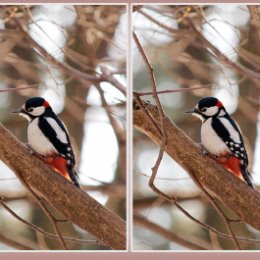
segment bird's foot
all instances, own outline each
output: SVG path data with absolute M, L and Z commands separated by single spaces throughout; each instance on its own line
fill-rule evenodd
M 204 156 L 209 155 L 209 153 L 204 147 L 202 144 L 203 143 L 198 143 L 198 145 L 202 151 L 203 155 Z
M 212 157 L 210 158 L 216 159 L 219 157 L 211 153 L 207 150 L 206 149 L 200 142 L 198 145 L 201 149 L 203 154 L 203 156 L 207 156 L 205 155 Z
M 26 143 L 25 145 L 28 150 L 28 153 L 29 151 L 30 155 L 34 155 L 42 160 L 45 158 L 45 157 L 41 155 L 34 151 L 30 145 L 28 144 L 30 143 Z
M 27 149 L 30 154 L 30 155 L 34 155 L 35 153 L 35 152 L 32 148 L 29 143 L 25 143 L 25 145 Z

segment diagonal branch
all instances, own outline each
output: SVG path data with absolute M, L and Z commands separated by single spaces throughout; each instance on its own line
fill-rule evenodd
M 134 215 L 134 223 L 140 226 L 146 227 L 147 228 L 163 236 L 163 237 L 190 249 L 195 250 L 207 250 L 212 249 L 209 244 L 203 241 L 203 243 L 206 245 L 201 245 L 202 243 L 202 241 L 195 243 L 190 241 L 190 236 L 188 239 L 184 238 L 178 236 L 166 229 L 148 220 L 139 214 L 137 213 L 135 214 Z
M 23 180 L 21 175 L 20 178 L 20 180 L 21 178 L 23 182 L 22 182 L 29 191 L 32 196 L 44 212 L 49 219 L 52 225 L 53 229 L 57 235 L 58 238 L 62 247 L 66 250 L 68 250 L 68 248 L 60 231 L 58 225 L 58 221 L 54 218 L 52 214 L 43 202 L 41 198 L 35 193 L 24 179 Z
M 37 195 L 45 199 L 66 218 L 80 227 L 85 230 L 96 236 L 98 240 L 114 249 L 125 249 L 126 245 L 125 238 L 125 221 L 104 207 L 82 190 L 78 188 L 61 176 L 55 172 L 47 165 L 38 158 L 30 155 L 28 149 L 23 145 L 0 123 L 0 159 L 16 173 L 17 177 L 25 181 Z
M 14 217 L 19 221 L 23 223 L 37 232 L 40 233 L 45 236 L 54 239 L 58 239 L 60 238 L 56 235 L 45 231 L 37 225 L 30 223 L 24 219 L 23 219 L 18 215 L 5 203 L 3 198 L 0 198 L 0 204 Z M 70 237 L 65 237 L 64 235 L 63 239 L 72 242 L 82 243 L 91 244 L 100 244 L 99 241 L 95 240 L 89 240 L 81 239 Z
M 213 159 L 207 156 L 203 156 L 201 149 L 175 125 L 170 119 L 166 118 L 165 120 L 168 139 L 166 148 L 166 152 L 187 171 L 192 178 L 198 180 L 211 195 L 217 198 L 225 204 L 237 214 L 239 218 L 259 230 L 260 230 L 260 224 L 259 220 L 260 210 L 260 194 L 256 191 L 250 189 L 247 185 L 231 174 Z M 139 109 L 136 105 L 133 112 L 133 121 L 136 128 L 148 136 L 152 140 L 160 146 L 161 141 L 161 136 L 151 123 L 143 109 Z M 149 113 L 155 122 L 159 123 L 160 119 L 159 113 L 157 107 L 143 102 L 143 106 L 145 107 L 145 111 Z

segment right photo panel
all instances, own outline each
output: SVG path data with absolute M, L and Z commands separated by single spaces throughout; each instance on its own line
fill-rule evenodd
M 260 6 L 231 4 L 199 5 L 151 5 L 132 5 L 133 43 L 132 55 L 133 89 L 133 239 L 132 247 L 133 251 L 160 250 L 260 250 L 260 125 L 259 121 L 260 93 Z

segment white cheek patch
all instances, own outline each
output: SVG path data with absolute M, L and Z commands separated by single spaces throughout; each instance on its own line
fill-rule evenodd
M 208 110 L 202 113 L 205 114 L 205 115 L 210 117 L 213 116 L 218 113 L 219 109 L 217 106 L 212 106 L 214 107 L 210 107 L 206 109 Z
M 49 117 L 47 118 L 46 119 L 48 123 L 49 123 L 56 133 L 56 137 L 63 143 L 68 143 L 67 137 L 64 131 L 55 120 Z
M 204 121 L 204 120 L 203 116 L 197 113 L 193 113 L 192 115 L 198 118 L 203 121 Z
M 224 110 L 221 110 L 221 113 L 220 111 L 219 116 L 224 116 L 226 114 Z
M 45 111 L 45 107 L 43 106 L 38 107 L 34 108 L 32 112 L 29 112 L 30 114 L 37 117 L 38 116 L 42 115 Z
M 19 113 L 19 115 L 23 117 L 27 120 L 30 121 L 31 119 L 29 116 L 29 115 L 23 113 Z

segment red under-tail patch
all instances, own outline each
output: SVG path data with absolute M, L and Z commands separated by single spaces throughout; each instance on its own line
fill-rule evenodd
M 244 180 L 241 171 L 240 164 L 240 160 L 238 158 L 234 157 L 222 156 L 224 157 L 218 157 L 217 160 L 220 164 L 222 164 L 225 168 L 231 172 L 236 176 L 242 180 Z
M 70 177 L 68 173 L 67 166 L 67 162 L 65 158 L 61 156 L 53 155 L 52 155 L 44 158 L 44 161 L 48 164 L 56 171 L 62 175 L 62 176 L 71 181 Z

